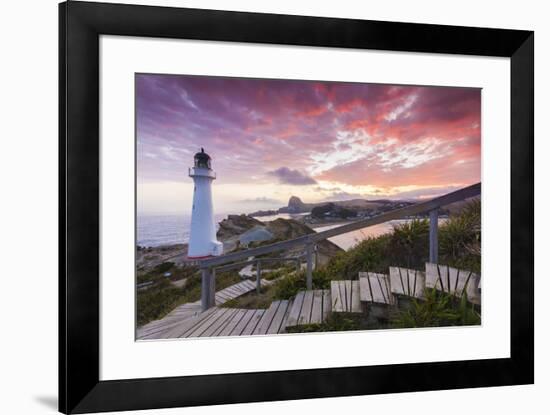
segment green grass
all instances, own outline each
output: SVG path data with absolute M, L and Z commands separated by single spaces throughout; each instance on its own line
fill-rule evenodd
M 387 274 L 389 266 L 398 266 L 422 270 L 429 257 L 429 225 L 426 219 L 417 219 L 394 227 L 394 232 L 377 237 L 365 239 L 347 251 L 341 252 L 331 259 L 326 266 L 315 272 L 325 274 L 323 279 L 357 279 L 359 271 L 369 271 Z M 481 203 L 477 200 L 468 203 L 459 214 L 450 216 L 447 222 L 439 226 L 438 236 L 439 240 L 439 263 L 479 273 L 481 266 Z
M 358 314 L 338 313 L 334 313 L 329 315 L 329 316 L 325 322 L 320 324 L 310 324 L 290 327 L 286 329 L 290 333 L 326 332 L 328 332 L 362 330 L 366 329 L 367 325 L 363 316 Z
M 143 269 L 138 269 L 136 279 L 137 284 L 149 281 L 157 283 L 164 279 L 168 279 L 172 281 L 176 281 L 181 279 L 190 277 L 199 270 L 193 266 L 177 266 L 172 262 L 164 262 L 147 271 L 143 271 Z M 170 271 L 170 277 L 166 278 L 163 274 Z
M 230 308 L 255 309 L 268 309 L 272 302 L 276 300 L 275 295 L 275 290 L 273 285 L 269 286 L 262 286 L 259 294 L 254 290 L 246 294 L 228 301 L 221 305 L 221 307 Z
M 481 320 L 480 315 L 473 305 L 468 303 L 465 296 L 460 299 L 445 293 L 438 292 L 432 289 L 425 290 L 425 299 L 421 301 L 413 299 L 409 308 L 405 310 L 395 310 L 390 322 L 391 328 L 407 328 L 430 327 L 477 325 L 481 324 Z

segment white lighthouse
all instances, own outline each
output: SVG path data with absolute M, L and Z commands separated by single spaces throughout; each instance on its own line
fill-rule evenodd
M 194 181 L 194 191 L 189 243 L 188 250 L 188 258 L 193 259 L 205 258 L 211 256 L 217 256 L 223 254 L 223 244 L 217 241 L 212 198 L 212 181 L 217 177 L 211 166 L 211 158 L 201 147 L 201 152 L 194 155 L 194 167 L 189 168 L 189 175 Z

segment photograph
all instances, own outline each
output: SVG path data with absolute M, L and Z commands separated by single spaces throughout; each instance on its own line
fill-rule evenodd
M 481 89 L 444 86 L 430 86 L 135 73 L 136 198 L 136 340 L 290 334 L 343 331 L 481 325 Z

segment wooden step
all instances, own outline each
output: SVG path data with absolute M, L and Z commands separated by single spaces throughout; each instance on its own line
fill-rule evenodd
M 165 339 L 183 337 L 188 331 L 193 329 L 204 322 L 205 320 L 209 320 L 213 315 L 217 315 L 221 309 L 213 307 L 205 312 L 193 317 L 187 319 L 181 320 L 178 324 L 172 325 L 159 332 L 151 333 L 139 338 L 140 340 L 157 339 Z
M 477 305 L 481 304 L 481 288 L 480 290 L 481 277 L 477 274 L 470 271 L 459 270 L 455 268 L 445 265 L 441 265 L 430 263 L 426 263 L 426 286 L 444 292 L 460 297 L 465 294 L 469 302 Z
M 334 280 L 331 283 L 331 292 L 332 306 L 331 308 L 332 312 L 356 313 L 361 313 L 362 311 L 360 300 L 360 282 L 356 280 L 342 280 L 338 281 Z
M 364 302 L 377 304 L 388 305 L 394 304 L 395 300 L 390 288 L 390 281 L 388 275 L 369 272 L 359 272 L 360 294 L 360 300 Z
M 281 300 L 273 302 L 264 314 L 253 334 L 258 335 L 272 334 L 276 334 L 280 332 L 282 324 L 284 319 L 287 314 L 291 301 L 287 300 Z
M 391 290 L 394 294 L 411 297 L 420 298 L 420 299 L 424 298 L 424 290 L 426 282 L 426 277 L 424 272 L 405 268 L 395 267 L 389 267 L 390 274 L 389 277 Z
M 330 312 L 331 294 L 329 290 L 311 290 L 307 291 L 300 291 L 295 297 L 286 321 L 286 327 L 290 327 L 311 324 L 319 324 L 325 321 Z

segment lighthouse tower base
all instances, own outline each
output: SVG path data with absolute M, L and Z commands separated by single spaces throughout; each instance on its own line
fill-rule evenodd
M 203 259 L 215 256 L 219 256 L 223 254 L 223 243 L 216 241 L 210 241 L 210 247 L 207 251 L 203 250 L 200 252 L 193 252 L 190 246 L 187 257 L 189 259 Z

